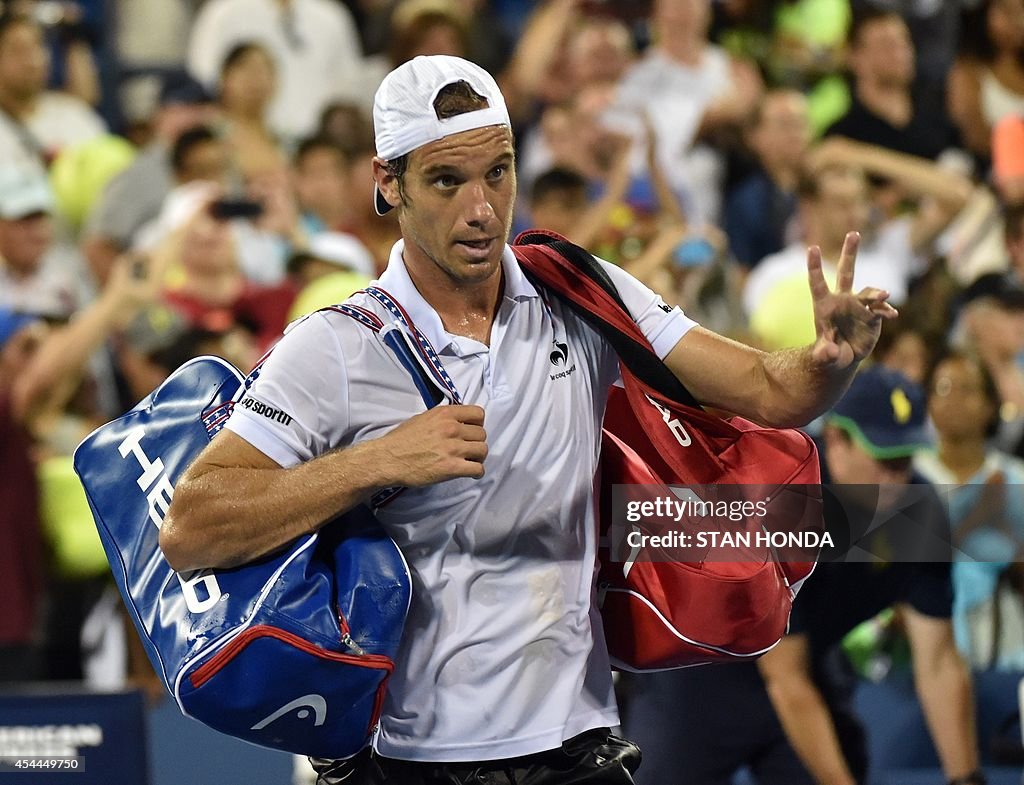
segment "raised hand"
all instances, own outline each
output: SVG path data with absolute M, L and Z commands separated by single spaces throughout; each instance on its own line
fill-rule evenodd
M 856 258 L 860 237 L 858 232 L 850 232 L 846 236 L 839 262 L 835 292 L 830 289 L 823 275 L 820 247 L 814 246 L 808 249 L 807 263 L 810 289 L 812 294 L 816 339 L 812 352 L 813 360 L 821 366 L 842 370 L 863 359 L 872 351 L 879 337 L 882 320 L 896 318 L 899 312 L 887 302 L 889 292 L 868 286 L 856 294 L 852 292 Z
M 486 433 L 483 427 L 484 411 L 480 406 L 453 405 L 440 405 L 411 418 L 377 441 L 375 448 L 381 452 L 374 458 L 381 461 L 391 485 L 420 487 L 459 477 L 481 478 L 484 473 L 483 463 L 487 454 Z

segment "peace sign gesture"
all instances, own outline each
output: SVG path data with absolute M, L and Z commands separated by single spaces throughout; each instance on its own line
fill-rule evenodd
M 897 310 L 887 302 L 889 295 L 886 291 L 870 287 L 865 288 L 855 295 L 852 291 L 856 258 L 860 237 L 859 233 L 851 232 L 846 235 L 838 266 L 836 290 L 831 292 L 823 274 L 820 248 L 814 245 L 808 249 L 807 265 L 815 321 L 816 339 L 811 356 L 818 365 L 842 370 L 863 359 L 872 351 L 879 337 L 882 319 L 892 319 L 898 316 Z

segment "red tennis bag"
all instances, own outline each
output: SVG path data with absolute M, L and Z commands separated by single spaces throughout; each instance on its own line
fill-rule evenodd
M 710 558 L 673 558 L 671 549 L 643 557 L 613 559 L 611 492 L 620 485 L 646 485 L 659 495 L 672 495 L 671 486 L 718 486 L 769 487 L 772 497 L 787 497 L 776 514 L 768 504 L 768 519 L 757 527 L 763 531 L 822 530 L 819 463 L 814 442 L 802 431 L 766 428 L 739 417 L 724 419 L 707 412 L 661 362 L 619 298 L 611 279 L 588 252 L 549 232 L 528 232 L 517 237 L 513 249 L 527 275 L 568 303 L 609 340 L 619 355 L 623 388 L 612 388 L 605 417 L 600 475 L 600 535 L 598 594 L 609 653 L 617 668 L 636 671 L 657 670 L 755 658 L 775 645 L 786 632 L 793 599 L 803 580 L 812 572 L 818 549 L 788 550 L 769 544 L 746 547 L 735 561 Z

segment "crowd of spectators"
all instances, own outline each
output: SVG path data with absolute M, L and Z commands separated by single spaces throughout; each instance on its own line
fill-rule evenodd
M 1024 616 L 1017 557 L 1022 542 L 1024 459 L 1024 0 L 772 0 L 174 0 L 17 1 L 5 3 L 0 23 L 0 463 L 0 591 L 8 603 L 0 621 L 0 681 L 85 678 L 115 682 L 134 670 L 139 653 L 104 599 L 111 590 L 102 554 L 87 536 L 92 519 L 68 466 L 75 446 L 92 428 L 129 408 L 190 356 L 216 352 L 247 370 L 296 316 L 345 298 L 380 273 L 399 234 L 396 219 L 373 212 L 371 103 L 375 88 L 390 68 L 420 54 L 454 54 L 475 60 L 497 76 L 513 116 L 519 184 L 516 224 L 554 229 L 631 272 L 710 328 L 768 349 L 806 344 L 814 334 L 805 264 L 807 244 L 820 245 L 827 277 L 833 276 L 846 231 L 862 232 L 856 284 L 885 288 L 903 315 L 886 328 L 873 360 L 903 374 L 927 393 L 934 447 L 915 459 L 921 475 L 949 486 L 975 486 L 952 505 L 955 542 L 977 541 L 980 552 L 955 570 L 957 643 L 973 666 L 1024 669 Z

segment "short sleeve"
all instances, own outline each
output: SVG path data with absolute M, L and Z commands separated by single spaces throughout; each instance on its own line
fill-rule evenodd
M 626 271 L 611 263 L 598 259 L 598 261 L 612 280 L 627 308 L 640 329 L 650 342 L 659 358 L 664 359 L 680 340 L 692 327 L 696 326 L 696 322 L 685 315 L 680 308 L 668 306 L 661 297 Z
M 337 445 L 348 428 L 349 416 L 348 381 L 339 339 L 324 314 L 316 313 L 290 326 L 279 342 L 248 377 L 249 387 L 236 404 L 226 427 L 284 467 L 289 467 L 323 454 Z

